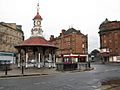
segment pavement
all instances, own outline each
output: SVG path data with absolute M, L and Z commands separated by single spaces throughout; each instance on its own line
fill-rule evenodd
M 116 79 L 114 80 L 115 79 L 104 82 L 100 88 L 96 90 L 120 90 L 120 79 Z
M 5 71 L 0 71 L 0 78 L 11 77 L 16 77 L 29 76 L 33 76 L 44 75 L 55 74 L 60 73 L 58 70 L 57 72 L 55 68 L 49 68 L 51 69 L 47 68 L 39 68 L 41 69 L 36 68 L 32 68 L 24 69 L 24 73 L 22 75 L 22 69 L 21 68 L 17 68 L 15 69 L 9 70 L 7 71 L 7 75 L 5 75 Z
M 37 68 L 24 68 L 24 69 L 23 73 L 24 72 L 22 75 L 22 69 L 21 68 L 17 68 L 16 64 L 15 66 L 14 64 L 12 67 L 12 70 L 7 70 L 7 75 L 5 75 L 5 71 L 0 71 L 0 78 L 13 77 L 17 77 L 30 76 L 35 76 L 44 75 L 57 74 L 70 72 L 71 73 L 80 72 L 85 71 L 87 70 L 81 70 L 67 71 L 57 71 L 56 68 L 51 68 L 43 67 L 39 69 Z M 88 69 L 87 71 L 94 69 L 95 68 L 90 68 L 92 69 Z

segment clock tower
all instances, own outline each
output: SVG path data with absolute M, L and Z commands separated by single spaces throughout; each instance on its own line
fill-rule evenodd
M 43 37 L 43 32 L 41 26 L 42 17 L 40 16 L 39 11 L 39 2 L 37 5 L 37 13 L 35 17 L 33 19 L 34 22 L 33 27 L 31 31 L 31 36 L 34 37 L 38 36 Z

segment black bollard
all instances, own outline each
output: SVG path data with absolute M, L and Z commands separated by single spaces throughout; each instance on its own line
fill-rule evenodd
M 87 63 L 85 63 L 85 70 L 87 70 Z
M 22 70 L 22 74 L 24 74 L 24 60 L 22 60 L 22 68 L 21 66 Z
M 91 68 L 90 61 L 88 63 L 88 67 Z
M 24 74 L 24 66 L 22 64 L 22 74 Z
M 5 75 L 7 75 L 7 64 L 5 64 Z

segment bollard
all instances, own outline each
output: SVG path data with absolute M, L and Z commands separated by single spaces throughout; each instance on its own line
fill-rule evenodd
M 5 66 L 5 75 L 7 75 L 7 63 Z
M 24 66 L 22 64 L 22 74 L 24 74 Z
M 90 61 L 88 63 L 88 67 L 91 68 Z
M 85 70 L 87 70 L 87 63 L 85 63 Z

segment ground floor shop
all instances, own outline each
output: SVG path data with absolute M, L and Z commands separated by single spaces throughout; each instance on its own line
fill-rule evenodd
M 115 56 L 115 54 L 113 55 L 110 53 L 102 53 L 100 54 L 101 60 L 101 62 L 105 63 L 108 62 L 120 62 L 120 55 L 116 54 Z
M 61 55 L 61 56 L 56 58 L 56 63 L 58 71 L 59 70 L 74 70 L 79 69 L 82 67 L 80 66 L 86 67 L 86 62 L 88 62 L 88 55 L 79 55 L 75 54 L 71 54 L 69 55 Z M 81 65 L 81 63 L 82 63 L 82 64 Z

